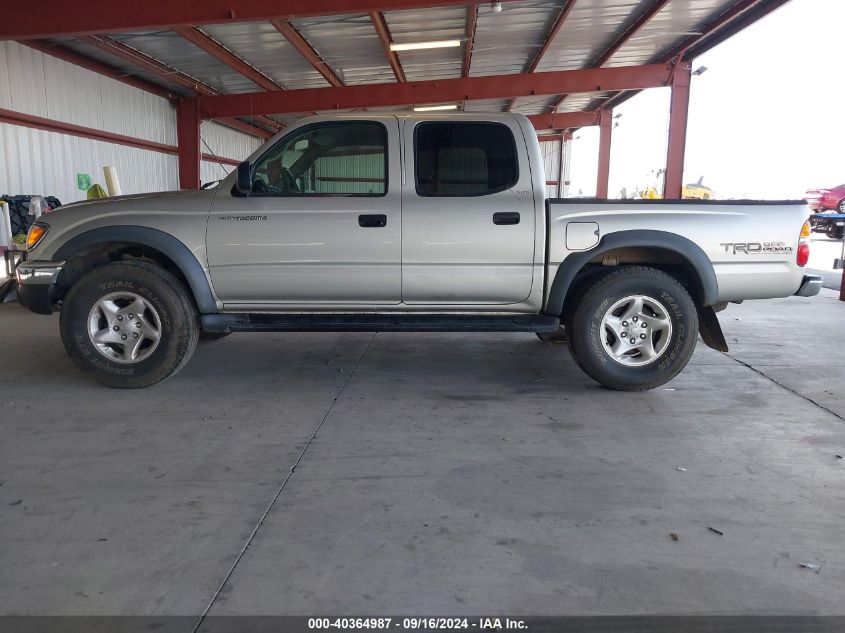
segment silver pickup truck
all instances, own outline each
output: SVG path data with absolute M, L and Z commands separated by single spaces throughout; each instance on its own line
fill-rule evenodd
M 28 259 L 17 268 L 20 301 L 41 315 L 60 309 L 60 331 L 66 350 L 78 366 L 110 387 L 143 388 L 173 375 L 189 360 L 200 337 L 215 338 L 236 331 L 523 331 L 566 341 L 577 364 L 596 381 L 615 390 L 643 390 L 665 384 L 686 366 L 699 335 L 707 346 L 728 350 L 715 313 L 729 302 L 819 293 L 821 279 L 803 273 L 808 254 L 808 208 L 804 202 L 546 199 L 543 158 L 529 119 L 514 113 L 466 113 L 423 116 L 406 112 L 329 115 L 304 119 L 273 137 L 213 189 L 130 196 L 68 205 L 40 218 L 28 235 Z

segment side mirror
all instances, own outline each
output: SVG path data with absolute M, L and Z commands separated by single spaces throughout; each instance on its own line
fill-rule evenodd
M 235 188 L 238 193 L 245 196 L 250 195 L 252 191 L 251 166 L 249 162 L 242 162 L 237 165 L 236 181 Z

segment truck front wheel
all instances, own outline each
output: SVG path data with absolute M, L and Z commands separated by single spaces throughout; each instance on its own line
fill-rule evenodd
M 694 350 L 698 328 L 698 318 L 696 308 L 690 296 L 676 279 L 657 269 L 641 266 L 622 266 L 604 275 L 594 282 L 578 300 L 566 322 L 570 351 L 580 367 L 597 382 L 613 390 L 636 391 L 651 389 L 667 383 L 685 367 Z
M 122 388 L 143 388 L 159 382 L 173 375 L 187 363 L 195 349 L 200 334 L 196 308 L 179 280 L 162 268 L 146 262 L 122 261 L 94 269 L 79 279 L 67 294 L 60 314 L 60 329 L 63 342 L 68 354 L 78 367 L 109 387 Z

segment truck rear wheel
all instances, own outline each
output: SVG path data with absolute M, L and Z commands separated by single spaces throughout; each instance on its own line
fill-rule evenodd
M 578 365 L 590 376 L 604 386 L 614 390 L 637 391 L 651 389 L 667 383 L 685 367 L 695 347 L 698 328 L 698 318 L 696 308 L 690 296 L 677 280 L 657 269 L 641 266 L 623 266 L 605 274 L 592 284 L 580 298 L 567 320 L 567 330 L 570 350 Z
M 172 275 L 160 267 L 144 262 L 127 262 L 123 261 L 94 269 L 79 279 L 67 294 L 61 310 L 60 327 L 63 343 L 70 357 L 79 368 L 109 387 L 120 388 L 143 388 L 159 382 L 173 375 L 185 365 L 193 353 L 199 336 L 199 326 L 195 307 L 181 283 Z

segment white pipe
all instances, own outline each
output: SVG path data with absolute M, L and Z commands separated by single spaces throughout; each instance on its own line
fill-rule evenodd
M 9 248 L 13 246 L 13 237 L 11 233 L 11 226 L 9 206 L 5 201 L 0 201 L 0 245 Z
M 114 166 L 104 166 L 103 168 L 106 185 L 109 196 L 120 196 L 122 193 L 116 169 Z

